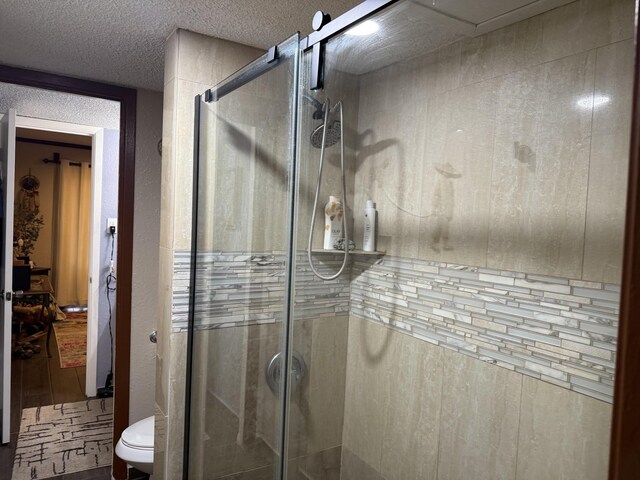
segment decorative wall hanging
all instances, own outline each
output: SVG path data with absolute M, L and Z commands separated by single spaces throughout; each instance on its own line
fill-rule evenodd
M 14 214 L 14 253 L 16 257 L 21 256 L 30 256 L 38 239 L 40 231 L 44 224 L 43 216 L 39 213 L 39 192 L 40 182 L 38 178 L 30 173 L 22 177 L 18 183 L 20 189 L 17 193 Z

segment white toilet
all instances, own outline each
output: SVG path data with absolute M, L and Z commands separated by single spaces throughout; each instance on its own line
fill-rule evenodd
M 135 423 L 126 428 L 123 432 L 116 446 L 116 455 L 128 464 L 144 473 L 153 474 L 154 434 L 154 417 L 152 416 Z

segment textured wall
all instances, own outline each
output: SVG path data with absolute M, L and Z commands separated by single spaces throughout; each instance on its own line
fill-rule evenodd
M 134 201 L 135 206 L 134 217 L 132 307 L 131 314 L 131 344 L 130 423 L 154 414 L 155 375 L 151 374 L 155 369 L 155 355 L 156 347 L 148 339 L 149 333 L 156 328 L 158 320 L 158 272 L 160 213 L 161 157 L 157 150 L 157 145 L 162 136 L 162 93 L 138 89 L 137 104 L 135 194 Z

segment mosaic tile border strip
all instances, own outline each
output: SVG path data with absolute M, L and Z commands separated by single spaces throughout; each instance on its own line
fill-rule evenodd
M 197 255 L 196 329 L 220 328 L 277 322 L 281 320 L 284 307 L 285 279 L 285 253 L 210 252 Z M 345 275 L 331 282 L 324 282 L 315 277 L 307 264 L 305 256 L 299 255 L 296 261 L 295 310 L 296 320 L 349 314 L 349 277 Z M 190 252 L 174 252 L 172 330 L 177 333 L 188 329 L 190 261 Z M 341 266 L 341 260 L 334 255 L 324 255 L 318 261 L 320 268 L 335 271 Z
M 297 257 L 297 271 L 294 309 L 296 318 L 303 319 L 349 314 L 375 322 L 402 333 L 544 381 L 608 402 L 612 403 L 620 286 L 554 277 L 392 257 L 381 258 L 353 255 L 350 278 L 344 276 L 332 282 L 323 282 L 314 277 L 303 254 Z M 210 252 L 199 255 L 197 329 L 207 329 L 277 322 L 282 318 L 285 285 L 283 253 Z M 187 327 L 190 263 L 189 252 L 175 252 L 174 259 L 173 332 L 185 331 Z M 323 255 L 320 268 L 337 269 L 342 261 L 338 255 Z
M 572 390 L 607 402 L 612 403 L 620 286 L 561 278 L 391 257 L 374 260 L 355 256 L 352 268 L 351 295 L 351 315 L 372 321 L 417 338 Z

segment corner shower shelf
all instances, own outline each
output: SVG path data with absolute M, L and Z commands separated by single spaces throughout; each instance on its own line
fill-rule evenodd
M 357 255 L 378 256 L 383 256 L 387 253 L 383 251 L 375 251 L 371 252 L 357 249 L 354 250 L 350 250 L 349 255 Z M 343 254 L 344 252 L 343 250 L 327 249 L 312 249 L 312 253 L 336 254 Z

